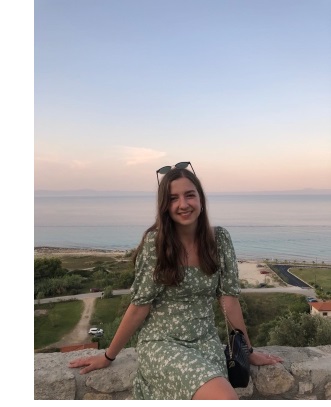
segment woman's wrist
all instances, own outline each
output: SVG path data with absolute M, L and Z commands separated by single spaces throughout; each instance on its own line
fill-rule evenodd
M 115 357 L 113 358 L 108 356 L 107 354 L 107 350 L 106 350 L 104 355 L 105 357 L 108 361 L 112 362 L 117 358 Z

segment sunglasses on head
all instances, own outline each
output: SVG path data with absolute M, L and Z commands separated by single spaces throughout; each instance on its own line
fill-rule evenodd
M 162 167 L 156 171 L 158 183 L 159 186 L 160 184 L 158 174 L 163 174 L 163 175 L 167 173 L 172 169 L 175 168 L 180 169 L 184 169 L 188 167 L 189 166 L 191 166 L 192 171 L 194 174 L 195 176 L 195 172 L 190 162 L 180 162 L 172 166 L 166 166 Z

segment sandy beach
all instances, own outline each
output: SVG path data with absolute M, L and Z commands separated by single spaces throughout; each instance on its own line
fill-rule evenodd
M 264 263 L 253 261 L 239 261 L 238 264 L 239 276 L 240 280 L 245 280 L 251 285 L 256 285 L 262 283 L 266 283 L 266 278 L 272 279 L 267 275 L 272 275 L 274 272 Z M 272 286 L 277 286 L 279 285 L 276 281 L 272 281 Z M 270 272 L 267 274 L 262 274 L 261 271 Z
M 39 247 L 34 249 L 34 258 L 48 256 L 54 257 L 69 256 L 99 256 L 120 257 L 127 253 L 124 251 L 93 249 L 83 249 L 61 248 Z M 270 276 L 274 273 L 265 263 L 252 260 L 249 261 L 238 261 L 239 277 L 242 280 L 246 280 L 249 285 L 255 285 L 266 282 L 266 277 L 268 280 L 268 274 L 261 273 L 261 271 L 268 271 Z M 272 280 L 272 285 L 276 286 L 280 285 L 276 282 Z

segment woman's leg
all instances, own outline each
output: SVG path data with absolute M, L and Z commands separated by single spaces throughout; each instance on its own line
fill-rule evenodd
M 229 382 L 225 378 L 221 377 L 217 377 L 210 380 L 204 384 L 197 390 L 192 399 L 193 400 L 238 400 L 238 397 L 235 391 Z

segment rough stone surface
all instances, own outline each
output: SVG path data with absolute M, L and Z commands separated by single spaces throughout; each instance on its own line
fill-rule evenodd
M 248 385 L 246 388 L 235 388 L 235 390 L 239 398 L 250 398 L 253 394 L 254 388 L 252 378 L 250 378 Z
M 288 392 L 294 384 L 294 379 L 292 375 L 288 372 L 282 364 L 278 364 L 274 365 L 269 365 L 265 366 L 257 367 L 252 371 L 252 375 L 254 384 L 257 390 L 260 394 L 265 396 L 272 395 L 276 395 Z
M 325 399 L 327 400 L 331 400 L 331 381 L 329 381 L 325 386 Z
M 68 367 L 69 361 L 74 359 L 105 352 L 103 350 L 88 349 L 64 353 L 35 354 L 35 400 L 132 400 L 132 384 L 137 368 L 137 356 L 134 348 L 122 350 L 113 364 L 108 368 L 91 372 L 84 375 L 79 374 L 79 369 L 72 369 Z M 259 348 L 257 350 L 278 355 L 285 359 L 282 364 L 258 367 L 252 365 L 251 372 L 251 379 L 247 388 L 241 388 L 235 389 L 240 398 L 248 400 L 290 400 L 331 400 L 331 345 L 315 347 L 302 348 L 282 347 L 275 346 Z
M 74 376 L 63 363 L 61 358 L 54 357 L 54 352 L 49 354 L 38 354 L 38 363 L 35 363 L 34 376 L 34 396 L 35 400 L 70 400 L 75 399 L 75 388 L 76 388 Z
M 121 392 L 132 388 L 134 376 L 138 366 L 136 351 L 131 347 L 124 352 L 120 353 L 109 369 L 111 369 L 111 375 L 105 375 L 103 370 L 98 370 L 91 372 L 86 382 L 86 385 L 94 390 L 105 393 L 110 393 Z
M 299 382 L 299 389 L 298 393 L 300 394 L 311 393 L 313 389 L 313 384 L 310 382 Z

